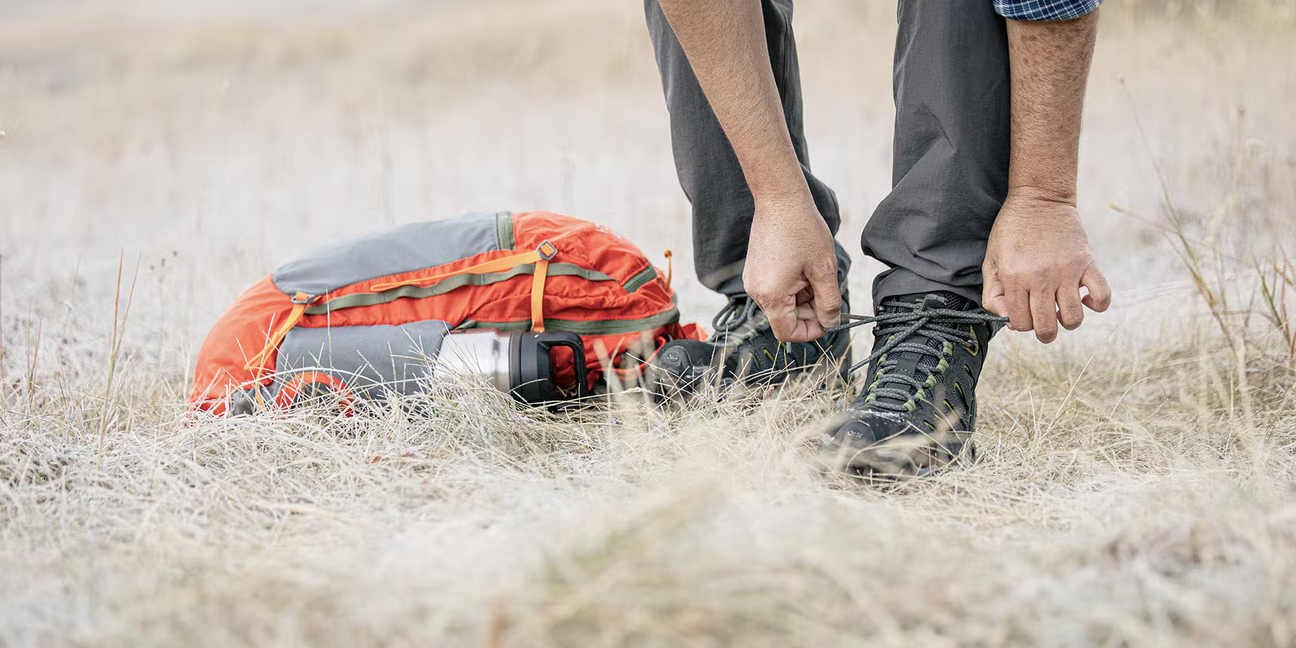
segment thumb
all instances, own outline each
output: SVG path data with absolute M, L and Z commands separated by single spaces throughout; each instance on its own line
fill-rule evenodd
M 835 261 L 818 266 L 810 272 L 808 278 L 813 295 L 813 302 L 817 318 L 820 325 L 824 329 L 839 326 L 842 302 L 840 288 L 837 280 L 836 265 Z
M 1096 312 L 1104 312 L 1110 306 L 1112 295 L 1111 290 L 1104 276 L 1095 264 L 1091 264 L 1086 270 L 1081 279 L 1081 285 L 1087 288 L 1088 293 L 1082 300 L 1085 306 Z
M 997 266 L 992 257 L 988 256 L 983 267 L 983 284 L 982 305 L 984 309 L 998 316 L 1006 316 L 1008 311 L 1005 299 L 1005 290 L 997 271 Z

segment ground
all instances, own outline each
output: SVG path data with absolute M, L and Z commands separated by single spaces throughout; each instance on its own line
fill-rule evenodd
M 127 2 L 0 0 L 0 520 L 0 646 L 313 645 L 1296 646 L 1296 407 L 1290 326 L 1296 194 L 1295 4 L 1287 0 L 1107 3 L 1082 139 L 1081 212 L 1116 295 L 1114 307 L 1049 347 L 1007 332 L 994 340 L 982 389 L 978 463 L 920 482 L 877 486 L 817 473 L 812 445 L 849 393 L 800 388 L 778 395 L 663 410 L 624 396 L 568 418 L 520 408 L 488 389 L 453 390 L 424 416 L 370 415 L 338 421 L 312 412 L 220 421 L 187 418 L 183 402 L 201 336 L 241 288 L 316 244 L 399 223 L 483 209 L 550 209 L 604 222 L 657 256 L 672 247 L 684 317 L 705 323 L 721 302 L 692 281 L 687 205 L 673 176 L 664 108 L 638 4 L 589 0 L 454 2 Z M 890 52 L 894 4 L 826 0 L 797 6 L 812 162 L 844 204 L 842 239 L 850 248 L 890 182 Z M 854 310 L 863 311 L 875 266 L 856 253 Z

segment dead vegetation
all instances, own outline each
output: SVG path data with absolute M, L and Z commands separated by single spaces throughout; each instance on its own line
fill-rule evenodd
M 0 71 L 0 206 L 0 646 L 337 645 L 1275 646 L 1296 646 L 1296 378 L 1292 359 L 1294 142 L 1287 110 L 1296 82 L 1282 67 L 1291 44 L 1255 58 L 1256 42 L 1230 49 L 1224 3 L 1180 3 L 1217 31 L 1178 50 L 1179 33 L 1112 31 L 1095 69 L 1082 184 L 1093 241 L 1117 289 L 1116 307 L 1050 348 L 1005 333 L 991 344 L 975 463 L 925 481 L 883 486 L 818 474 L 811 451 L 824 422 L 850 395 L 800 386 L 783 394 L 660 409 L 626 393 L 567 417 L 517 407 L 503 395 L 474 385 L 437 386 L 411 417 L 397 408 L 340 419 L 315 410 L 228 420 L 194 419 L 181 404 L 198 337 L 237 290 L 308 244 L 393 222 L 487 208 L 549 207 L 608 222 L 651 251 L 672 246 L 688 268 L 687 232 L 652 70 L 633 7 L 590 9 L 594 28 L 579 33 L 611 40 L 625 64 L 550 52 L 540 59 L 476 35 L 498 19 L 462 5 L 435 27 L 461 39 L 428 43 L 421 28 L 358 31 L 363 51 L 418 51 L 445 70 L 439 47 L 499 49 L 511 64 L 440 76 L 358 75 L 354 50 L 300 51 L 304 64 L 245 54 L 228 34 L 210 41 L 232 53 L 148 63 L 128 57 L 90 64 L 93 51 L 41 35 L 89 29 L 83 19 L 3 30 L 2 50 L 28 52 L 40 65 Z M 885 65 L 857 55 L 867 84 L 836 102 L 831 54 L 885 52 L 885 44 L 827 42 L 829 10 L 806 3 L 803 60 L 820 66 L 807 78 L 813 149 L 848 208 L 843 240 L 854 237 L 885 186 Z M 685 314 L 703 320 L 715 303 L 700 288 L 681 288 Z M 507 25 L 544 24 L 539 50 L 563 22 L 532 8 Z M 295 29 L 267 17 L 255 20 L 267 34 Z M 870 265 L 859 264 L 854 290 L 865 296 Z

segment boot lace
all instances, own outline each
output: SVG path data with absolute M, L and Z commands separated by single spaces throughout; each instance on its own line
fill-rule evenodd
M 866 401 L 876 407 L 897 412 L 912 412 L 916 407 L 916 399 L 922 399 L 924 390 L 936 388 L 938 376 L 948 368 L 948 358 L 956 344 L 975 354 L 980 352 L 980 344 L 971 327 L 978 324 L 992 325 L 1007 322 L 1008 318 L 993 315 L 981 309 L 970 311 L 931 307 L 926 300 L 910 302 L 894 300 L 883 303 L 878 316 L 843 314 L 844 324 L 825 330 L 828 334 L 872 323 L 876 325 L 873 335 L 888 340 L 866 358 L 854 364 L 847 372 L 852 373 L 877 360 L 878 364 L 874 382 L 868 386 Z M 914 375 L 894 371 L 900 362 L 899 355 L 906 352 L 916 353 L 920 359 L 929 358 L 934 361 L 916 363 Z M 913 340 L 917 334 L 941 344 L 938 348 Z
M 741 343 L 756 327 L 755 313 L 759 310 L 756 302 L 745 295 L 731 296 L 727 305 L 713 318 L 712 323 L 715 334 L 711 341 L 720 345 Z
M 712 323 L 715 333 L 709 341 L 723 349 L 725 354 L 745 354 L 750 363 L 748 370 L 754 372 L 750 377 L 770 374 L 795 365 L 790 343 L 779 343 L 770 335 L 769 344 L 759 345 L 755 348 L 744 346 L 769 331 L 768 322 L 754 300 L 744 295 L 729 297 L 729 304 L 713 318 Z

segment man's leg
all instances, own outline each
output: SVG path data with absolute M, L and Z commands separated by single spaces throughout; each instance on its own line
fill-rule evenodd
M 707 287 L 730 296 L 743 294 L 742 278 L 754 208 L 752 196 L 734 152 L 704 94 L 675 35 L 656 0 L 645 0 L 645 9 L 670 118 L 673 154 L 680 183 L 692 206 L 695 263 L 698 279 Z M 762 0 L 768 49 L 775 80 L 780 93 L 791 140 L 817 206 L 835 237 L 841 223 L 835 193 L 811 173 L 803 128 L 803 116 L 798 64 L 791 23 L 792 0 Z M 850 259 L 841 244 L 836 245 L 840 281 L 844 293 Z
M 679 180 L 692 206 L 696 274 L 703 285 L 730 297 L 730 304 L 715 318 L 716 333 L 706 342 L 674 339 L 657 352 L 647 382 L 656 393 L 665 396 L 688 392 L 701 385 L 762 384 L 779 382 L 796 372 L 823 368 L 850 366 L 849 333 L 838 332 L 811 343 L 783 344 L 776 339 L 767 319 L 745 292 L 742 279 L 754 213 L 754 201 L 736 156 L 657 0 L 645 0 L 645 8 L 670 118 L 673 151 Z M 818 209 L 835 237 L 841 223 L 835 194 L 811 173 L 805 139 L 797 58 L 791 26 L 792 0 L 761 0 L 769 58 L 793 146 Z M 835 243 L 839 281 L 846 308 L 846 279 L 850 261 L 844 247 Z
M 873 295 L 876 306 L 885 298 L 904 294 L 945 290 L 980 303 L 982 279 L 981 268 L 991 227 L 1007 192 L 1010 142 L 1010 89 L 1008 48 L 1005 23 L 987 0 L 900 0 L 894 69 L 895 123 L 893 191 L 878 207 L 861 236 L 864 252 L 891 267 L 875 279 Z
M 874 283 L 875 312 L 889 319 L 875 326 L 873 351 L 863 393 L 850 405 L 845 422 L 820 448 L 830 466 L 867 474 L 922 475 L 955 461 L 970 446 L 976 418 L 975 390 L 996 322 L 980 309 L 982 265 L 991 228 L 1007 192 L 1010 142 L 1010 77 L 1005 23 L 986 0 L 900 0 L 894 76 L 897 109 L 892 192 L 879 206 L 862 234 L 863 251 L 891 266 Z

